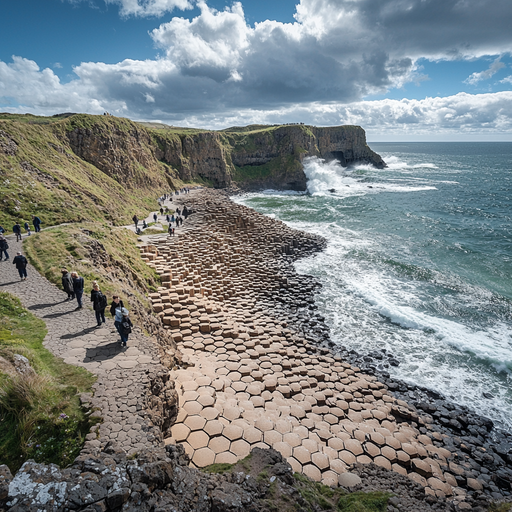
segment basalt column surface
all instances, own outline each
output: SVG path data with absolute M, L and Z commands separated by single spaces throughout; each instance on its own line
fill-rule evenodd
M 220 192 L 205 191 L 181 200 L 193 214 L 177 237 L 156 236 L 141 244 L 142 257 L 161 275 L 163 286 L 151 296 L 154 309 L 184 355 L 182 367 L 171 371 L 179 396 L 180 411 L 166 444 L 182 443 L 194 466 L 202 467 L 215 463 L 233 463 L 247 455 L 253 447 L 273 448 L 282 454 L 294 470 L 330 485 L 337 485 L 352 464 L 370 462 L 409 477 L 423 486 L 427 494 L 456 501 L 463 508 L 465 497 L 482 491 L 484 482 L 466 470 L 467 463 L 441 444 L 442 437 L 431 424 L 431 418 L 391 395 L 385 385 L 312 341 L 319 335 L 318 318 L 312 310 L 311 325 L 290 312 L 286 319 L 277 305 L 280 291 L 300 294 L 302 285 L 312 292 L 314 288 L 306 277 L 296 275 L 292 264 L 295 259 L 322 249 L 326 242 L 318 236 L 299 232 L 243 206 L 234 204 Z

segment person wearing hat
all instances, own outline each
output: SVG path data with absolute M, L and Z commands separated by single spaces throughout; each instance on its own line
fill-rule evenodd
M 27 273 L 26 269 L 28 262 L 25 256 L 23 256 L 21 252 L 17 252 L 17 256 L 13 259 L 13 264 L 15 264 L 18 271 L 21 279 L 22 281 L 27 279 Z

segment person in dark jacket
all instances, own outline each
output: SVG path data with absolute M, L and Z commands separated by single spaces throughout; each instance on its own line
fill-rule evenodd
M 0 225 L 0 234 L 1 234 L 5 233 L 5 229 Z
M 32 216 L 32 219 L 34 227 L 35 232 L 40 232 L 41 228 L 40 227 L 41 222 L 40 218 L 36 216 Z
M 135 227 L 136 230 L 138 228 L 138 224 L 139 220 L 137 216 L 138 215 L 134 215 L 132 219 L 134 223 Z
M 98 283 L 95 280 L 93 283 L 93 288 L 91 292 L 91 300 L 93 303 L 93 308 L 95 312 L 97 324 L 99 328 L 105 321 L 105 309 L 107 305 L 107 298 L 100 290 Z
M 123 308 L 124 304 L 120 297 L 116 295 L 115 294 L 112 298 L 112 302 L 110 305 L 110 313 L 113 318 L 116 314 L 116 309 L 119 308 Z
M 68 301 L 73 299 L 75 298 L 75 294 L 73 286 L 73 280 L 71 274 L 67 269 L 63 268 L 61 271 L 62 275 L 62 283 L 63 289 L 67 294 L 68 296 L 66 300 Z
M 9 260 L 9 255 L 7 251 L 8 247 L 9 248 L 7 240 L 4 236 L 0 235 L 0 261 L 2 261 L 2 257 L 5 252 L 5 261 Z
M 27 279 L 27 273 L 26 268 L 28 263 L 27 259 L 23 256 L 21 252 L 17 252 L 17 256 L 13 259 L 13 264 L 15 264 L 20 276 L 20 277 L 22 281 Z
M 22 238 L 21 233 L 21 227 L 18 221 L 16 223 L 13 227 L 13 232 L 16 236 L 16 242 L 21 241 Z
M 75 295 L 77 300 L 78 305 L 79 306 L 75 309 L 78 310 L 82 309 L 83 305 L 82 304 L 82 299 L 84 288 L 84 281 L 83 277 L 80 277 L 77 272 L 72 272 L 71 274 L 73 282 L 73 287 Z
M 128 337 L 131 332 L 133 325 L 129 317 L 129 311 L 125 308 L 117 308 L 116 311 L 115 324 L 118 325 L 117 329 L 120 334 L 121 338 L 121 345 L 125 347 L 127 346 Z
M 153 216 L 154 222 L 156 223 L 158 219 L 158 217 L 157 213 L 154 213 Z
M 26 231 L 28 234 L 29 237 L 31 234 L 30 226 L 28 222 L 25 222 L 24 225 L 24 227 Z

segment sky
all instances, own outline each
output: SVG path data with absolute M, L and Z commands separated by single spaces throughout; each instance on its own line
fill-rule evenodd
M 52 115 L 65 112 L 105 113 L 140 121 L 157 121 L 172 125 L 219 129 L 250 124 L 276 124 L 298 122 L 319 126 L 351 124 L 363 126 L 370 141 L 512 141 L 512 0 L 291 0 L 48 0 L 0 0 L 0 112 Z

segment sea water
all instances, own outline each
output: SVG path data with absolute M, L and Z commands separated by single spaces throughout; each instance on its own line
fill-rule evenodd
M 286 193 L 270 191 L 242 196 L 235 200 L 299 229 L 325 236 L 329 248 L 315 256 L 296 262 L 297 272 L 314 275 L 324 285 L 315 300 L 330 329 L 332 342 L 363 354 L 385 349 L 399 360 L 400 366 L 386 368 L 392 377 L 436 390 L 451 400 L 489 417 L 500 427 L 512 431 L 512 143 L 373 143 L 370 147 L 382 155 L 388 166 L 381 171 L 366 164 L 343 168 L 336 161 L 327 163 L 317 158 L 304 160 L 304 170 L 308 180 L 307 193 Z

